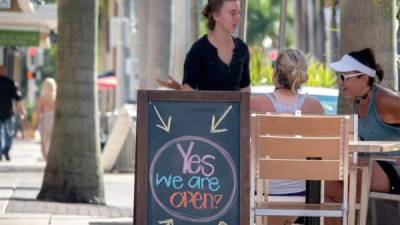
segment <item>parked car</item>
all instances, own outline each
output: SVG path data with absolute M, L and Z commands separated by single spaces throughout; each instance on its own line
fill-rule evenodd
M 327 115 L 336 115 L 337 113 L 337 108 L 338 96 L 339 92 L 338 89 L 333 88 L 329 88 L 307 87 L 303 87 L 300 91 L 300 93 L 307 93 L 307 94 L 316 98 L 320 101 L 325 111 L 326 116 Z M 252 86 L 251 89 L 253 95 L 258 95 L 273 92 L 274 88 L 273 86 L 269 86 L 265 85 L 266 86 Z

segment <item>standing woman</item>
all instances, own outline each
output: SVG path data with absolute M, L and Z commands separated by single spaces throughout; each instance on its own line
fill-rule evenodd
M 41 141 L 41 149 L 43 156 L 43 158 L 47 161 L 49 151 L 51 136 L 53 128 L 54 113 L 56 96 L 56 88 L 57 88 L 55 80 L 52 78 L 46 78 L 42 85 L 41 95 L 38 100 L 37 111 Z
M 232 33 L 236 30 L 240 23 L 240 2 L 237 0 L 209 0 L 202 13 L 207 19 L 207 25 L 209 32 L 194 43 L 191 48 L 186 57 L 184 65 L 184 75 L 182 85 L 182 90 L 200 90 L 241 91 L 250 91 L 249 52 L 247 45 L 241 40 L 232 36 Z
M 392 91 L 384 88 L 378 84 L 383 79 L 384 73 L 380 67 L 376 62 L 373 51 L 368 48 L 358 51 L 351 52 L 345 55 L 337 62 L 331 64 L 331 68 L 337 72 L 338 83 L 343 97 L 353 102 L 354 111 L 358 114 L 358 129 L 359 139 L 369 141 L 379 140 L 382 141 L 400 141 L 400 96 Z M 371 182 L 371 190 L 377 192 L 382 192 L 400 194 L 400 167 L 398 162 L 392 161 L 374 161 Z M 326 199 L 333 201 L 342 198 L 342 193 L 337 190 L 339 183 L 326 183 Z M 399 152 L 394 152 L 395 156 L 400 156 Z

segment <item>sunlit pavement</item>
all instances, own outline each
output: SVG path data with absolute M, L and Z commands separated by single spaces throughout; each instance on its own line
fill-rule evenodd
M 15 139 L 10 155 L 11 161 L 5 161 L 4 157 L 0 164 L 0 225 L 22 225 L 26 224 L 33 225 L 65 225 L 63 224 L 91 225 L 132 224 L 132 216 L 134 184 L 134 177 L 132 173 L 128 174 L 105 174 L 104 178 L 105 184 L 105 194 L 106 206 L 83 204 L 58 203 L 37 201 L 35 199 L 40 189 L 45 166 L 45 162 L 42 158 L 39 143 L 37 139 L 27 140 Z

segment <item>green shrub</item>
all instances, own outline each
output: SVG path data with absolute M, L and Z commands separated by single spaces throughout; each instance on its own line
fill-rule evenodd
M 260 46 L 252 46 L 249 48 L 250 54 L 250 69 L 251 85 L 272 85 L 272 77 L 273 71 L 271 61 L 268 60 L 264 48 Z M 335 75 L 326 65 L 319 61 L 314 58 L 307 56 L 307 60 L 309 65 L 307 73 L 308 73 L 308 80 L 306 86 L 320 87 L 333 88 L 336 86 L 336 79 Z
M 265 50 L 260 46 L 253 46 L 249 48 L 250 54 L 250 69 L 251 85 L 261 85 L 272 84 L 272 74 L 273 70 L 272 67 L 271 62 L 266 59 L 266 57 Z
M 336 77 L 332 70 L 330 69 L 324 64 L 320 62 L 315 60 L 311 60 L 309 63 L 308 72 L 307 70 L 308 76 L 308 80 L 306 85 L 308 86 L 321 87 L 332 88 L 336 86 Z

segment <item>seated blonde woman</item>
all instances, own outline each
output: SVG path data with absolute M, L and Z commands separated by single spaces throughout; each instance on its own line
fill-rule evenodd
M 307 80 L 307 63 L 303 53 L 299 50 L 293 49 L 287 49 L 280 52 L 275 62 L 273 62 L 273 85 L 276 87 L 274 91 L 265 95 L 255 96 L 251 97 L 250 105 L 252 112 L 263 113 L 269 112 L 282 113 L 294 113 L 299 110 L 305 114 L 323 114 L 324 112 L 323 108 L 319 101 L 305 94 L 299 94 L 299 90 Z M 270 180 L 268 188 L 271 196 L 305 196 L 305 181 L 285 180 Z M 292 224 L 296 218 L 292 217 L 288 218 L 282 217 L 268 217 L 268 224 L 279 225 Z
M 306 83 L 308 78 L 307 73 L 307 68 L 308 66 L 303 53 L 299 50 L 293 49 L 287 49 L 280 52 L 275 62 L 273 62 L 273 78 L 272 82 L 275 87 L 274 92 L 261 96 L 253 96 L 251 99 L 251 108 L 252 112 L 258 112 L 263 113 L 267 112 L 288 113 L 293 113 L 297 110 L 301 110 L 302 113 L 309 114 L 323 114 L 324 111 L 322 106 L 318 100 L 306 94 L 299 94 L 298 92 L 304 83 Z

